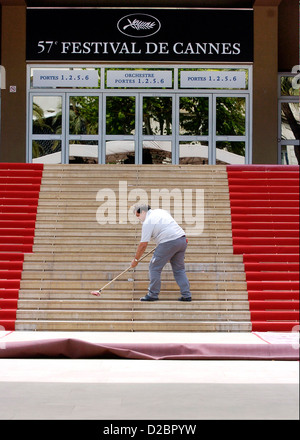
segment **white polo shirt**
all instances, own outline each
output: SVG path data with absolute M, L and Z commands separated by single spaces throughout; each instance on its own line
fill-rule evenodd
M 170 214 L 166 211 L 161 209 L 150 209 L 147 213 L 145 220 L 143 223 L 142 228 L 141 242 L 149 242 L 152 238 L 157 245 L 169 241 L 174 240 L 181 237 L 185 234 L 184 230 L 180 227 Z

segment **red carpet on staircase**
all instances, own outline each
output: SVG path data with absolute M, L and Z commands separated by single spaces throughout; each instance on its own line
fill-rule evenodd
M 229 165 L 227 168 L 231 208 L 233 245 L 234 253 L 243 255 L 245 269 L 252 326 L 252 331 L 291 331 L 299 325 L 299 166 L 273 166 L 261 165 L 241 166 Z
M 24 259 L 24 254 L 32 252 L 34 237 L 36 216 L 43 168 L 43 164 L 0 163 L 0 330 L 15 330 L 15 324 L 18 299 Z

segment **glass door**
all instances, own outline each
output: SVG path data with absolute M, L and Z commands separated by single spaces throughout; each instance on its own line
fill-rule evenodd
M 85 163 L 160 164 L 250 164 L 252 160 L 252 67 L 244 65 L 229 66 L 215 65 L 136 65 L 82 66 L 77 65 L 28 66 L 27 73 L 28 107 L 26 161 L 31 162 L 56 163 Z M 279 119 L 280 124 L 278 136 L 279 150 L 283 163 L 299 163 L 299 94 L 295 95 L 291 86 L 292 74 L 280 74 Z
M 101 133 L 100 107 L 101 95 L 99 94 L 92 94 L 78 93 L 76 94 L 67 94 L 66 136 L 66 156 L 66 163 L 98 163 L 100 141 L 99 137 Z
M 175 100 L 174 95 L 158 93 L 156 94 L 153 93 L 149 94 L 140 94 L 139 124 L 139 133 L 141 141 L 139 142 L 138 159 L 137 163 L 150 164 L 168 164 L 175 163 L 176 158 L 175 149 Z
M 156 164 L 242 164 L 251 163 L 251 115 L 249 94 L 201 93 L 133 92 L 123 91 L 103 93 L 83 90 L 70 92 L 52 93 L 37 93 L 33 92 L 29 94 L 29 135 L 28 162 L 59 163 Z M 281 112 L 289 116 L 295 108 L 281 100 Z M 285 123 L 283 135 L 287 139 L 289 133 L 293 133 L 291 125 Z M 292 138 L 286 142 L 296 143 L 298 139 Z
M 278 90 L 279 94 L 278 107 L 278 163 L 286 165 L 300 165 L 300 115 L 299 92 L 296 73 L 279 73 Z
M 29 95 L 29 138 L 27 154 L 27 162 L 40 163 L 59 164 L 64 162 L 63 153 L 65 149 L 65 119 L 63 115 L 65 114 L 65 95 L 60 93 L 46 94 L 33 93 Z
M 103 115 L 103 127 L 105 127 L 104 141 L 104 145 L 101 163 L 119 164 L 132 164 L 137 163 L 136 153 L 138 142 L 138 132 L 137 127 L 138 107 L 137 103 L 138 99 L 137 94 L 108 94 L 104 96 Z
M 279 124 L 278 141 L 279 139 L 279 163 L 286 165 L 300 165 L 300 107 L 299 103 L 288 99 L 280 99 L 278 113 L 280 119 Z
M 212 95 L 194 94 L 196 95 L 187 94 L 177 96 L 177 113 L 179 118 L 178 125 L 179 129 L 177 146 L 176 151 L 178 156 L 177 159 L 177 163 L 182 164 L 206 164 L 211 163 L 212 151 Z
M 249 95 L 243 95 L 215 94 L 213 108 L 214 108 L 213 123 L 213 156 L 212 163 L 221 164 L 247 164 L 250 157 L 249 146 L 250 127 L 249 116 Z

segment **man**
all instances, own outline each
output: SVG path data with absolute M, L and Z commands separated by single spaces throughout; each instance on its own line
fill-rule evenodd
M 187 242 L 184 231 L 167 211 L 160 209 L 151 210 L 151 206 L 144 204 L 134 206 L 134 213 L 142 223 L 142 229 L 141 240 L 136 251 L 135 258 L 132 260 L 131 267 L 136 267 L 140 258 L 144 253 L 150 240 L 153 239 L 157 245 L 149 265 L 149 273 L 150 281 L 147 294 L 140 301 L 157 301 L 160 292 L 161 282 L 161 273 L 164 266 L 170 261 L 175 279 L 180 288 L 181 294 L 179 301 L 192 301 L 189 283 L 185 270 L 184 258 L 187 246 Z

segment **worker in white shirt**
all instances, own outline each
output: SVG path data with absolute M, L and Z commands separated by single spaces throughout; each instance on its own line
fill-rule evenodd
M 142 223 L 142 231 L 140 243 L 137 248 L 135 256 L 131 263 L 131 267 L 136 267 L 140 258 L 144 253 L 150 240 L 153 239 L 157 246 L 149 265 L 149 273 L 150 281 L 147 294 L 140 301 L 158 301 L 161 285 L 161 273 L 164 266 L 170 261 L 175 280 L 180 288 L 181 294 L 179 301 L 192 301 L 189 282 L 185 270 L 185 265 L 184 261 L 187 244 L 187 240 L 184 231 L 167 211 L 160 209 L 156 209 L 152 210 L 150 206 L 146 204 L 141 204 L 134 207 L 134 213 Z

